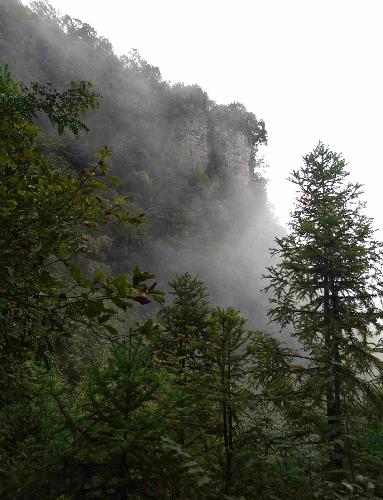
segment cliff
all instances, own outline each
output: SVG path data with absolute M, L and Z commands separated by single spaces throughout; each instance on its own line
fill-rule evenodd
M 106 143 L 113 150 L 112 172 L 122 179 L 121 193 L 132 197 L 132 209 L 148 214 L 149 224 L 137 234 L 132 235 L 123 230 L 117 234 L 104 235 L 112 244 L 104 252 L 104 264 L 119 272 L 123 272 L 134 261 L 157 273 L 162 284 L 175 272 L 188 271 L 198 273 L 207 281 L 215 302 L 233 304 L 251 314 L 264 308 L 263 299 L 254 299 L 260 287 L 259 277 L 268 261 L 267 252 L 276 233 L 280 230 L 267 203 L 265 181 L 257 170 L 259 146 L 266 143 L 267 136 L 264 123 L 240 104 L 221 105 L 214 103 L 198 85 L 171 84 L 163 80 L 159 69 L 145 62 L 135 50 L 120 58 L 115 55 L 111 44 L 86 23 L 60 15 L 46 2 L 35 2 L 32 10 L 22 6 L 18 0 L 0 0 L 0 64 L 8 64 L 14 76 L 23 81 L 51 82 L 62 88 L 71 80 L 90 80 L 102 97 L 99 110 L 85 119 L 91 131 L 76 141 L 66 136 L 52 140 L 48 124 L 40 123 L 46 133 L 42 146 L 54 155 L 63 157 L 76 169 L 93 162 L 97 150 Z

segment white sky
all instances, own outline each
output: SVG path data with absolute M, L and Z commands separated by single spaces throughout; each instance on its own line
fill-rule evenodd
M 87 22 L 111 41 L 118 54 L 126 53 L 134 46 L 151 65 L 159 66 L 164 78 L 172 82 L 197 83 L 219 104 L 239 101 L 265 121 L 269 137 L 266 158 L 269 165 L 269 197 L 281 221 L 286 222 L 291 209 L 294 192 L 285 179 L 291 170 L 300 166 L 302 156 L 312 150 L 320 139 L 347 159 L 353 180 L 364 183 L 369 215 L 375 217 L 377 227 L 383 228 L 383 214 L 380 201 L 383 196 L 382 176 L 383 88 L 382 54 L 383 44 L 383 0 L 116 0 L 51 0 L 51 4 L 62 12 Z

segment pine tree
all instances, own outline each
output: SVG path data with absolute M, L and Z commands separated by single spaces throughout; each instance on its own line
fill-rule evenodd
M 206 425 L 206 400 L 208 396 L 208 391 L 205 384 L 206 378 L 206 358 L 204 354 L 207 347 L 206 336 L 209 308 L 205 283 L 196 276 L 185 273 L 177 276 L 169 283 L 172 289 L 173 304 L 163 307 L 159 315 L 160 323 L 160 330 L 154 342 L 157 355 L 171 376 L 174 384 L 183 392 L 185 398 L 182 408 L 180 406 L 179 422 L 174 424 L 175 440 L 182 446 L 187 447 L 196 440 L 201 433 L 200 425 Z
M 169 438 L 167 433 L 170 428 L 179 403 L 180 392 L 171 388 L 166 382 L 166 373 L 153 365 L 152 350 L 134 335 L 125 342 L 112 344 L 108 361 L 102 366 L 95 367 L 78 387 L 76 396 L 80 404 L 72 402 L 65 408 L 65 392 L 63 397 L 59 393 L 55 396 L 62 414 L 66 415 L 66 429 L 76 436 L 76 447 L 68 446 L 59 458 L 62 462 L 52 471 L 68 478 L 67 488 L 73 494 L 85 494 L 93 498 L 99 496 L 119 499 L 134 498 L 172 498 L 176 490 L 185 498 L 193 498 L 198 495 L 198 485 L 206 479 L 198 465 Z
M 233 475 L 236 464 L 238 452 L 240 448 L 240 436 L 242 428 L 242 421 L 245 410 L 249 405 L 249 398 L 251 394 L 246 383 L 248 376 L 250 354 L 246 349 L 246 345 L 250 343 L 250 333 L 246 331 L 244 327 L 246 320 L 233 308 L 216 308 L 212 311 L 209 328 L 209 337 L 213 344 L 210 354 L 212 359 L 211 382 L 214 392 L 214 398 L 218 406 L 217 417 L 218 428 L 223 450 L 223 459 L 221 464 L 223 491 L 226 495 L 233 493 Z
M 269 473 L 275 475 L 275 468 L 271 473 L 270 468 L 273 459 L 271 449 L 271 431 L 276 436 L 276 430 L 272 420 L 277 418 L 278 405 L 272 401 L 272 395 L 280 394 L 284 384 L 289 364 L 289 350 L 282 347 L 277 340 L 263 332 L 246 329 L 246 320 L 239 311 L 231 307 L 225 308 L 216 307 L 211 312 L 208 331 L 209 347 L 204 354 L 210 362 L 207 381 L 210 389 L 211 419 L 213 426 L 210 431 L 210 461 L 217 480 L 216 489 L 223 495 L 236 495 L 246 498 L 254 498 L 263 495 L 263 482 Z
M 197 354 L 198 348 L 206 336 L 207 321 L 209 310 L 206 287 L 204 283 L 197 276 L 193 277 L 188 272 L 177 276 L 169 284 L 172 290 L 170 293 L 174 299 L 172 305 L 163 307 L 160 313 L 160 317 L 164 330 L 164 334 L 160 337 L 159 346 L 163 353 L 171 352 L 177 357 L 179 366 L 179 375 L 181 378 L 186 369 L 191 367 L 195 363 Z
M 273 251 L 280 259 L 276 265 L 268 268 L 270 282 L 266 289 L 274 292 L 270 317 L 283 326 L 292 325 L 294 335 L 300 342 L 309 360 L 299 390 L 306 391 L 306 396 L 324 418 L 323 431 L 317 426 L 317 432 L 328 446 L 330 457 L 326 466 L 328 478 L 343 479 L 348 470 L 353 476 L 358 467 L 357 448 L 360 444 L 355 426 L 366 416 L 367 422 L 378 416 L 383 395 L 376 378 L 381 372 L 381 363 L 376 355 L 379 350 L 382 313 L 379 303 L 383 291 L 382 272 L 382 244 L 375 239 L 372 220 L 364 214 L 365 203 L 360 200 L 362 185 L 348 182 L 344 159 L 320 143 L 313 152 L 304 157 L 304 168 L 293 172 L 290 180 L 301 190 L 289 226 L 290 230 L 287 236 L 276 239 L 278 247 Z M 354 425 L 354 436 L 350 435 Z

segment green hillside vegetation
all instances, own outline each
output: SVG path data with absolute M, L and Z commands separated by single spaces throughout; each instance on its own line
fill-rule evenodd
M 274 221 L 267 201 L 259 148 L 267 139 L 264 124 L 239 104 L 215 105 L 199 87 L 164 82 L 159 71 L 135 53 L 117 59 L 110 44 L 85 23 L 57 14 L 46 2 L 34 2 L 31 11 L 16 0 L 0 0 L 0 151 L 0 497 L 6 499 L 290 499 L 383 498 L 382 353 L 382 244 L 374 238 L 373 221 L 364 215 L 361 186 L 348 181 L 345 160 L 320 142 L 290 179 L 300 190 L 287 234 Z M 270 329 L 280 329 L 278 337 L 263 327 L 267 300 Z M 266 248 L 272 244 L 273 262 Z M 263 271 L 263 293 L 258 278 Z
M 80 142 L 67 133 L 58 138 L 41 115 L 37 121 L 44 131 L 39 140 L 44 152 L 60 157 L 78 171 L 94 162 L 95 152 L 106 143 L 113 154 L 110 159 L 111 174 L 120 179 L 119 192 L 131 196 L 129 202 L 136 213 L 145 213 L 148 222 L 137 231 L 121 226 L 104 229 L 94 244 L 104 250 L 96 255 L 114 273 L 128 272 L 129 258 L 144 268 L 162 269 L 158 278 L 162 287 L 166 288 L 167 281 L 186 268 L 192 273 L 204 275 L 215 303 L 219 305 L 235 304 L 250 313 L 254 310 L 253 291 L 262 288 L 259 277 L 268 262 L 267 252 L 276 234 L 283 234 L 267 204 L 262 160 L 258 149 L 268 140 L 264 123 L 240 104 L 218 105 L 197 85 L 170 84 L 163 79 L 158 68 L 151 66 L 133 49 L 127 56 L 116 57 L 110 43 L 85 22 L 59 14 L 46 2 L 32 2 L 32 11 L 24 7 L 16 0 L 0 0 L 0 64 L 8 64 L 16 79 L 22 81 L 52 82 L 58 89 L 63 89 L 73 81 L 92 81 L 95 91 L 101 95 L 98 110 L 85 116 L 89 134 L 82 133 Z M 266 301 L 258 299 L 252 321 L 265 325 Z M 248 276 L 249 281 L 245 283 L 241 276 Z M 226 293 L 232 289 L 229 301 Z

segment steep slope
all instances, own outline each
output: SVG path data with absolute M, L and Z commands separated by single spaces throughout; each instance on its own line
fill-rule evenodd
M 106 144 L 113 150 L 112 171 L 122 179 L 121 194 L 132 194 L 132 209 L 148 214 L 149 222 L 134 238 L 122 230 L 95 239 L 104 249 L 94 257 L 118 272 L 126 270 L 127 262 L 137 262 L 143 267 L 156 272 L 162 287 L 174 273 L 186 271 L 199 274 L 208 284 L 213 302 L 221 305 L 231 304 L 240 308 L 255 326 L 264 326 L 265 298 L 258 293 L 261 286 L 259 277 L 268 261 L 268 250 L 275 235 L 281 232 L 267 203 L 265 183 L 259 168 L 258 148 L 267 138 L 264 123 L 238 103 L 224 106 L 212 102 L 199 86 L 171 85 L 163 80 L 158 68 L 151 66 L 134 51 L 120 58 L 116 56 L 110 43 L 95 32 L 91 26 L 68 16 L 61 16 L 46 2 L 34 2 L 32 10 L 26 8 L 17 0 L 0 0 L 0 64 L 7 63 L 16 78 L 25 81 L 50 81 L 61 88 L 72 80 L 91 80 L 102 97 L 100 109 L 85 119 L 91 131 L 76 142 L 65 136 L 59 141 L 51 139 L 47 125 L 43 146 L 57 156 L 63 157 L 76 169 L 93 161 L 97 149 Z

